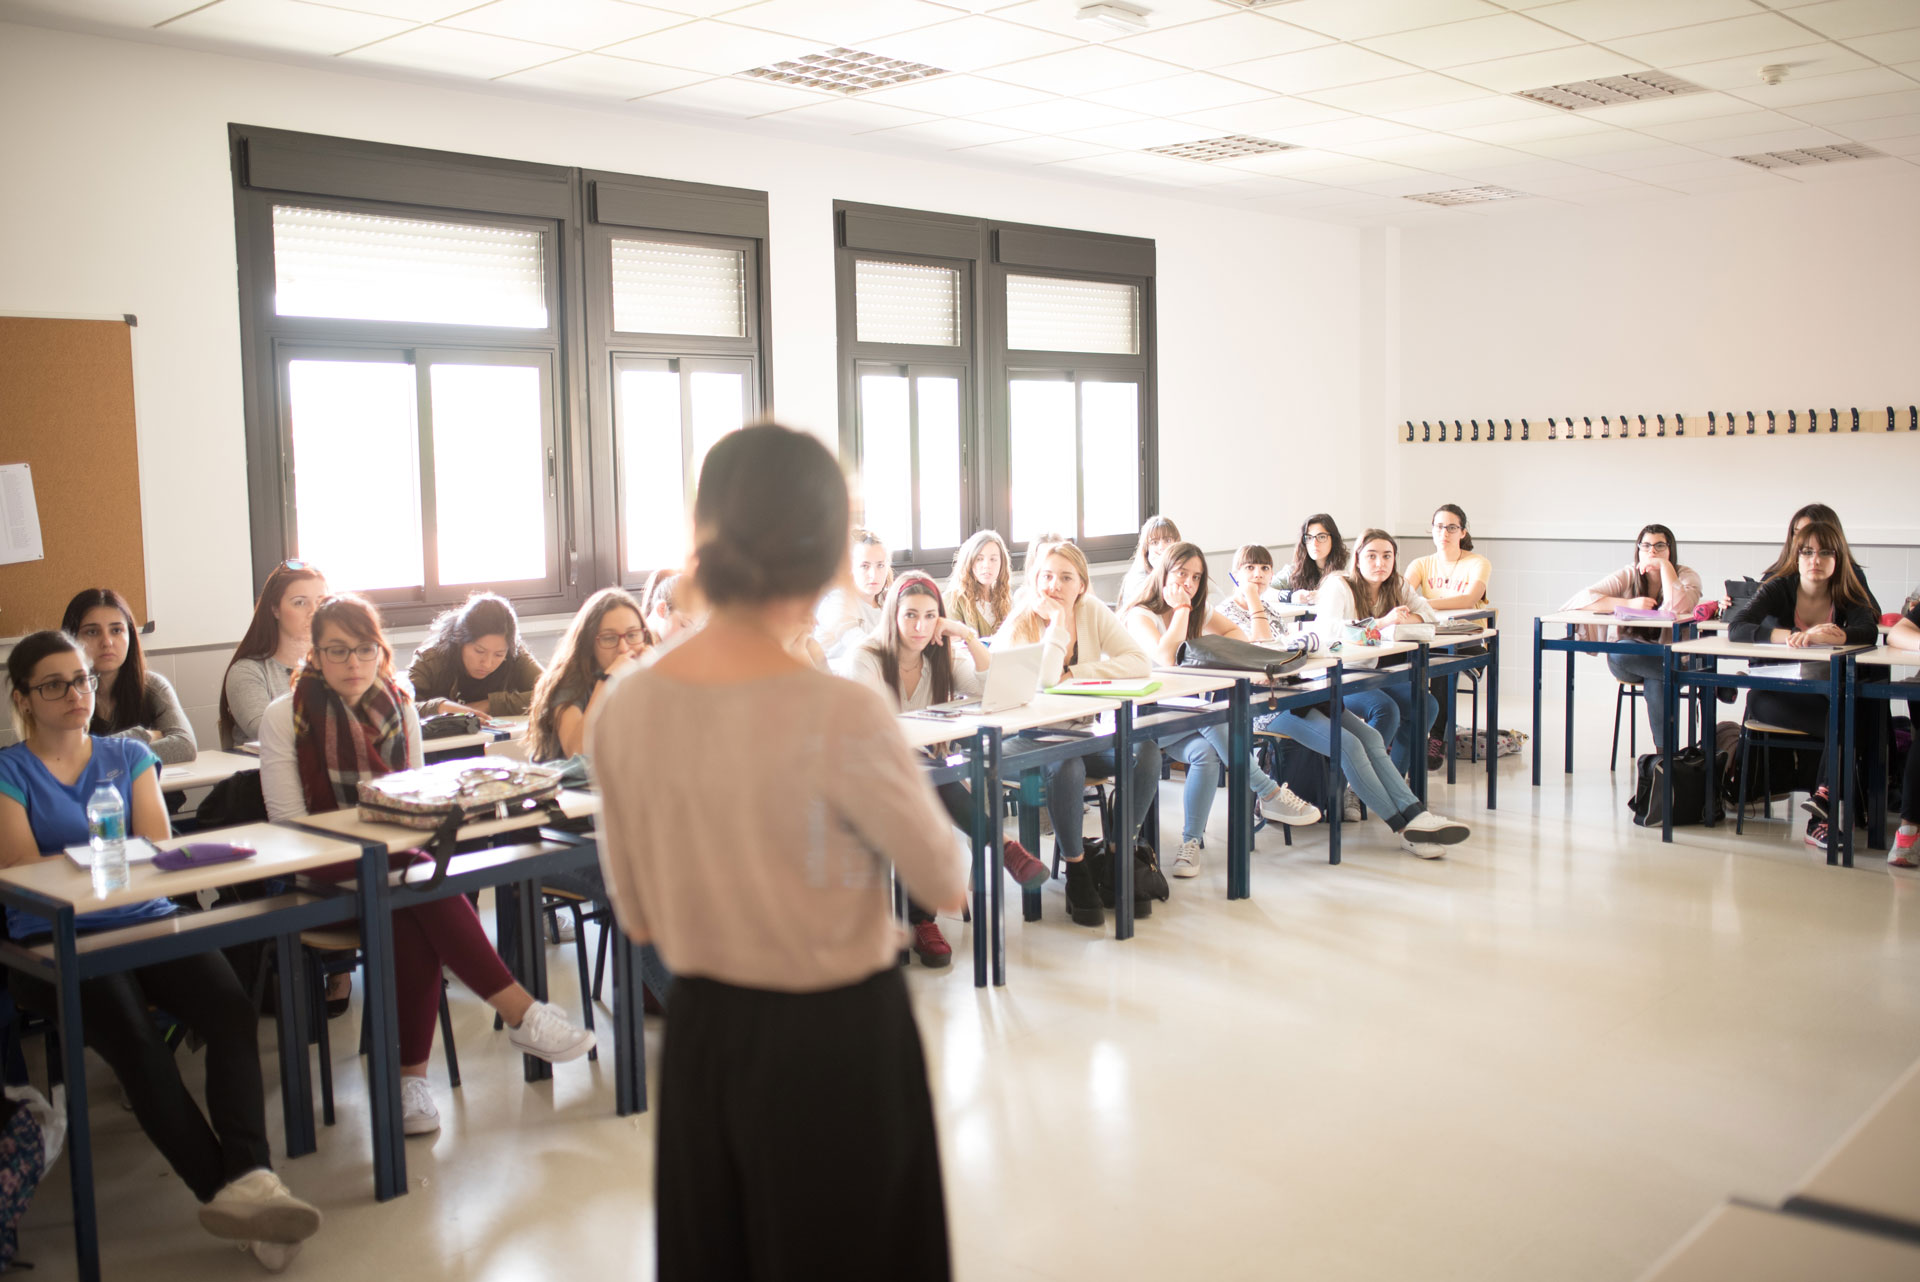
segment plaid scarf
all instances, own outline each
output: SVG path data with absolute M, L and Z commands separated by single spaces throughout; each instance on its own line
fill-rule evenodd
M 378 680 L 364 695 L 357 709 L 350 709 L 315 669 L 303 669 L 295 680 L 292 692 L 297 769 L 308 812 L 319 814 L 357 805 L 358 783 L 406 767 L 408 759 L 404 709 L 408 696 L 389 679 Z

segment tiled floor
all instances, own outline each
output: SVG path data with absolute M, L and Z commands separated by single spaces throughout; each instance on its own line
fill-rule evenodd
M 1866 856 L 1856 871 L 1828 870 L 1799 840 L 1800 824 L 1764 823 L 1744 837 L 1689 828 L 1671 848 L 1625 821 L 1627 777 L 1592 768 L 1533 792 L 1519 758 L 1504 767 L 1501 810 L 1486 814 L 1482 787 L 1436 785 L 1441 808 L 1476 822 L 1476 837 L 1443 862 L 1422 863 L 1390 847 L 1377 820 L 1348 841 L 1345 865 L 1328 867 L 1321 832 L 1287 850 L 1263 834 L 1250 903 L 1224 900 L 1224 804 L 1216 809 L 1205 876 L 1180 884 L 1129 945 L 1064 922 L 1056 882 L 1042 924 L 1011 924 L 1009 987 L 977 994 L 965 966 L 912 975 L 939 1105 L 958 1273 L 963 1279 L 1460 1279 L 1626 1282 L 1731 1193 L 1777 1200 L 1920 1053 L 1920 880 Z M 329 1217 L 289 1276 L 495 1279 L 651 1277 L 650 1120 L 615 1120 L 611 1064 L 561 1066 L 553 1084 L 529 1088 L 479 1002 L 463 994 L 454 1007 L 466 1087 L 441 1094 L 444 1131 L 407 1145 L 412 1192 L 385 1206 L 372 1201 L 362 1082 L 349 1052 L 339 1055 L 343 1113 L 316 1155 L 286 1165 L 285 1177 Z M 258 1276 L 258 1267 L 197 1229 L 190 1200 L 107 1089 L 94 1115 L 107 1277 L 150 1281 Z M 22 1249 L 42 1280 L 71 1276 L 64 1162 L 29 1213 Z M 554 952 L 556 994 L 572 997 L 571 952 Z M 1582 711 L 1596 735 L 1605 705 Z M 948 927 L 963 962 L 966 927 Z

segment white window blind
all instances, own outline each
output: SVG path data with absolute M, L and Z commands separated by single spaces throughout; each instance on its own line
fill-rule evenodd
M 1139 287 L 1127 284 L 1029 276 L 1007 276 L 1008 349 L 1119 354 L 1139 354 Z
M 959 290 L 960 273 L 953 268 L 871 260 L 855 260 L 856 341 L 952 347 L 960 345 Z
M 544 329 L 547 325 L 544 234 L 538 229 L 445 223 L 287 206 L 273 207 L 275 309 L 278 315 Z
M 613 241 L 611 266 L 615 329 L 620 332 L 742 337 L 746 335 L 746 267 L 744 250 L 717 247 L 618 239 Z

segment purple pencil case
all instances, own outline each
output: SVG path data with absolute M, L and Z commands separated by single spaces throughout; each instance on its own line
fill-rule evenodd
M 258 852 L 250 846 L 216 842 L 195 842 L 176 848 L 159 851 L 152 860 L 153 866 L 163 871 L 179 871 L 251 858 Z

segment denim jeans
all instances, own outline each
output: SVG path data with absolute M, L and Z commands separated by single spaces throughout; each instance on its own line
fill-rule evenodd
M 1399 714 L 1399 727 L 1391 737 L 1382 736 L 1390 747 L 1389 755 L 1398 772 L 1404 774 L 1410 767 L 1415 749 L 1424 754 L 1426 750 L 1425 729 L 1431 726 L 1439 710 L 1439 703 L 1425 687 L 1417 691 L 1421 710 L 1415 711 L 1414 692 L 1404 683 L 1388 686 L 1374 693 L 1383 694 L 1393 702 Z
M 1047 803 L 1056 836 L 1069 860 L 1078 858 L 1084 850 L 1084 819 L 1083 798 L 1087 778 L 1103 779 L 1112 777 L 1115 769 L 1115 752 L 1111 749 L 1068 759 L 1045 769 L 1048 796 Z M 1157 794 L 1161 760 L 1159 745 L 1148 741 L 1135 744 L 1132 778 L 1132 814 L 1127 817 L 1127 836 L 1136 839 Z M 1128 849 L 1121 834 L 1107 834 L 1120 849 Z
M 1200 733 L 1191 733 L 1161 746 L 1164 753 L 1187 764 L 1183 800 L 1182 842 L 1204 839 L 1207 822 L 1223 768 L 1223 758 L 1206 736 Z
M 1610 654 L 1606 655 L 1610 673 L 1623 682 L 1640 682 L 1644 689 L 1647 716 L 1650 723 L 1653 751 L 1662 752 L 1664 743 L 1665 675 L 1663 652 L 1657 651 L 1652 654 Z
M 1366 806 L 1383 817 L 1394 832 L 1400 831 L 1409 819 L 1425 810 L 1391 760 L 1383 738 L 1360 717 L 1349 711 L 1343 713 L 1341 762 L 1346 781 Z M 1281 712 L 1263 722 L 1261 728 L 1285 735 L 1323 757 L 1330 755 L 1331 722 L 1323 708 Z
M 605 909 L 611 906 L 601 869 L 596 865 L 543 878 L 543 885 L 590 898 L 596 909 Z M 644 985 L 665 1006 L 673 981 L 673 975 L 652 943 L 644 943 L 637 947 L 637 957 Z M 603 929 L 620 930 L 618 923 L 609 918 L 603 925 Z

